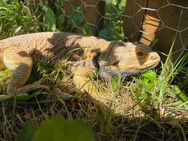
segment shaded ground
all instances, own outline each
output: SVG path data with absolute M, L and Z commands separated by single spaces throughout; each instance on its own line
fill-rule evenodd
M 132 101 L 130 92 L 128 90 L 129 84 L 126 85 L 115 91 L 109 87 L 106 89 L 100 89 L 104 95 L 99 95 L 99 100 L 94 99 L 87 94 L 81 93 L 77 90 L 75 90 L 73 84 L 71 83 L 71 79 L 67 78 L 60 82 L 58 81 L 49 81 L 48 79 L 43 82 L 50 87 L 50 90 L 45 92 L 44 95 L 40 95 L 27 101 L 17 101 L 16 105 L 14 104 L 14 100 L 5 102 L 1 102 L 0 108 L 1 112 L 0 117 L 0 140 L 4 141 L 8 141 L 15 140 L 16 135 L 26 122 L 30 121 L 36 124 L 41 122 L 43 120 L 48 119 L 55 116 L 62 116 L 68 119 L 80 119 L 89 124 L 93 129 L 95 133 L 97 141 L 166 141 L 186 141 L 188 137 L 188 122 L 182 119 L 174 119 L 169 117 L 163 118 L 151 114 L 152 113 L 145 114 L 139 110 L 138 106 Z M 74 98 L 69 98 L 70 95 L 74 96 Z

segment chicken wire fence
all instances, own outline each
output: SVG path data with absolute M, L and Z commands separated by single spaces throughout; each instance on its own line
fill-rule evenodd
M 81 33 L 87 35 L 95 35 L 104 38 L 108 40 L 121 40 L 142 43 L 149 46 L 156 46 L 157 50 L 162 52 L 164 54 L 168 54 L 171 46 L 174 42 L 173 53 L 179 53 L 182 51 L 187 51 L 188 39 L 188 1 L 184 0 L 179 1 L 175 0 L 159 0 L 155 1 L 151 0 L 90 0 L 66 0 L 62 1 L 60 0 L 57 2 L 51 0 L 52 9 L 55 9 L 54 12 L 57 13 L 57 7 L 63 6 L 62 10 L 61 8 L 64 18 L 64 22 L 60 30 Z M 58 21 L 56 24 L 58 25 Z
M 155 1 L 149 0 L 129 0 L 128 2 L 127 0 L 127 5 L 125 8 L 124 16 L 126 17 L 124 21 L 124 32 L 127 37 L 131 40 L 135 41 L 135 40 L 147 45 L 149 45 L 156 44 L 156 48 L 164 54 L 166 55 L 169 51 L 172 45 L 173 47 L 173 54 L 175 54 L 174 59 L 176 59 L 180 53 L 180 52 L 184 51 L 183 52 L 187 51 L 188 39 L 188 1 L 184 0 L 180 1 L 172 0 L 159 0 Z M 174 41 L 174 46 L 173 44 Z
M 187 51 L 188 39 L 188 0 L 183 0 L 179 1 L 175 0 L 108 0 L 26 0 L 1 0 L 0 15 L 1 19 L 0 24 L 1 31 L 5 30 L 4 34 L 8 34 L 7 30 L 14 30 L 9 26 L 16 27 L 13 33 L 26 32 L 51 31 L 63 31 L 80 33 L 86 35 L 94 35 L 110 40 L 121 40 L 142 43 L 146 45 L 155 47 L 164 54 L 168 53 L 172 44 L 174 43 L 173 51 L 174 53 L 183 51 Z M 17 7 L 10 6 L 8 13 L 5 8 L 2 8 L 3 3 L 9 4 L 14 3 Z M 9 17 L 5 14 L 6 12 L 16 18 L 16 23 Z M 29 20 L 26 15 L 30 16 Z M 19 22 L 25 23 L 20 25 Z M 22 16 L 20 19 L 20 13 Z M 22 5 L 22 10 L 20 11 Z M 11 8 L 12 14 L 10 11 Z

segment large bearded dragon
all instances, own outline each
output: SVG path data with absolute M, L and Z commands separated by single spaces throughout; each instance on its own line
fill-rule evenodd
M 50 61 L 50 62 L 55 63 L 61 59 L 65 59 L 66 54 L 71 54 L 67 61 L 72 63 L 72 66 L 67 68 L 72 71 L 74 75 L 73 79 L 76 87 L 86 91 L 90 93 L 92 88 L 92 84 L 89 80 L 88 76 L 95 72 L 99 72 L 102 77 L 119 73 L 123 75 L 129 75 L 145 71 L 156 66 L 160 62 L 160 58 L 158 54 L 154 52 L 148 47 L 141 45 L 135 45 L 131 43 L 127 43 L 119 41 L 108 41 L 92 36 L 87 36 L 87 37 L 70 33 L 56 32 L 44 32 L 40 33 L 34 33 L 21 35 L 0 40 L 0 69 L 8 68 L 13 71 L 13 75 L 10 80 L 7 87 L 7 93 L 11 95 L 15 95 L 21 87 L 25 84 L 29 77 L 34 63 Z

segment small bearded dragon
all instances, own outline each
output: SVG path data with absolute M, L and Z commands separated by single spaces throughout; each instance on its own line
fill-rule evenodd
M 42 32 L 40 33 L 33 33 L 20 35 L 0 40 L 0 69 L 8 68 L 13 71 L 13 76 L 11 77 L 7 87 L 7 94 L 12 95 L 17 94 L 19 89 L 24 86 L 29 77 L 34 63 L 42 62 L 46 62 L 46 61 L 54 63 L 61 59 L 65 59 L 66 54 L 71 54 L 67 61 L 72 63 L 72 66 L 68 67 L 74 74 L 73 80 L 77 88 L 80 88 L 90 93 L 92 85 L 92 83 L 88 82 L 89 78 L 88 76 L 95 72 L 99 72 L 104 79 L 108 75 L 120 73 L 123 75 L 129 75 L 145 71 L 158 65 L 160 61 L 159 55 L 148 47 L 143 45 L 135 45 L 129 42 L 115 41 L 108 41 L 92 36 L 86 36 L 78 35 L 70 33 L 58 32 Z

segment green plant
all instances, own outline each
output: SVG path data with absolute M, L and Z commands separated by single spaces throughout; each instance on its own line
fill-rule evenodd
M 1 36 L 0 38 L 3 38 L 15 35 L 20 33 L 31 32 L 37 31 L 39 29 L 38 22 L 38 21 L 35 16 L 30 13 L 30 9 L 24 5 L 25 4 L 19 2 L 18 0 L 14 0 L 8 3 L 6 0 L 0 0 L 0 32 Z
M 43 8 L 44 13 L 44 17 L 43 21 L 44 25 L 45 26 L 47 31 L 63 31 L 72 32 L 77 28 L 81 28 L 82 22 L 83 24 L 84 18 L 83 9 L 79 6 L 74 6 L 72 9 L 71 14 L 70 12 L 70 17 L 66 18 L 66 23 L 65 21 L 65 17 L 63 13 L 58 12 L 58 9 L 60 9 L 63 7 L 58 7 L 54 9 L 51 8 L 47 6 L 42 6 Z M 87 25 L 86 24 L 83 28 L 83 32 L 85 35 L 90 34 L 91 34 L 91 30 L 89 29 Z
M 171 49 L 167 58 L 164 64 L 162 62 L 162 68 L 160 74 L 158 75 L 153 71 L 149 71 L 143 74 L 139 78 L 136 82 L 135 89 L 133 89 L 133 96 L 137 103 L 141 106 L 142 110 L 149 112 L 155 108 L 159 115 L 160 113 L 160 109 L 165 105 L 171 103 L 172 108 L 176 104 L 172 104 L 178 102 L 183 103 L 185 103 L 180 105 L 184 106 L 184 111 L 186 107 L 187 108 L 188 99 L 185 95 L 180 89 L 177 85 L 173 85 L 172 83 L 177 74 L 180 72 L 185 65 L 186 61 L 188 57 L 188 54 L 181 54 L 179 58 L 173 65 L 170 65 L 170 60 L 171 54 L 175 41 L 175 39 L 172 44 Z M 175 107 L 177 111 L 178 109 L 177 108 Z
M 179 112 L 183 111 L 187 112 L 188 106 L 188 98 L 185 94 L 188 87 L 188 72 L 186 66 L 183 70 L 183 75 L 178 76 L 179 81 L 174 79 L 184 65 L 186 54 L 173 66 L 169 70 L 168 61 L 162 65 L 162 71 L 157 73 L 154 71 L 149 71 L 137 77 L 134 77 L 133 81 L 121 83 L 121 76 L 115 76 L 112 80 L 111 84 L 106 84 L 96 78 L 91 78 L 96 85 L 96 99 L 92 99 L 87 95 L 76 90 L 73 84 L 70 73 L 65 71 L 64 66 L 64 62 L 60 62 L 55 65 L 45 64 L 39 64 L 33 71 L 29 81 L 29 84 L 43 77 L 45 78 L 44 84 L 51 89 L 46 91 L 38 89 L 26 95 L 17 96 L 13 98 L 8 95 L 0 94 L 1 108 L 0 121 L 1 129 L 0 140 L 6 140 L 10 141 L 15 139 L 19 129 L 25 124 L 17 136 L 18 141 L 44 140 L 45 136 L 52 140 L 59 140 L 62 132 L 67 132 L 63 138 L 68 141 L 72 137 L 77 137 L 77 134 L 82 135 L 88 135 L 87 141 L 89 141 L 92 130 L 81 122 L 73 119 L 81 119 L 90 124 L 95 132 L 97 140 L 173 140 L 187 140 L 187 123 L 182 124 L 181 120 L 172 120 L 168 119 L 166 124 L 166 121 L 153 117 L 149 119 L 142 114 L 141 117 L 137 115 L 135 108 L 135 103 L 140 106 L 141 110 L 150 115 L 153 113 L 160 115 L 160 111 L 164 106 L 166 115 L 170 109 L 172 112 L 177 111 L 178 114 L 169 114 L 169 117 L 179 118 Z M 34 0 L 0 0 L 0 39 L 18 34 L 31 32 L 50 31 L 58 31 L 75 32 L 78 28 L 85 35 L 92 35 L 91 30 L 85 21 L 83 10 L 80 6 L 74 6 L 68 17 L 64 17 L 63 0 L 53 0 L 53 5 L 43 5 L 41 2 L 33 4 Z M 123 29 L 123 20 L 124 8 L 126 4 L 126 0 L 106 0 L 106 12 L 104 17 L 104 28 L 100 30 L 98 35 L 103 38 L 110 40 L 124 40 Z M 4 88 L 7 79 L 10 77 L 11 73 L 8 69 L 0 72 L 0 85 Z M 57 115 L 65 117 L 70 120 L 58 118 L 53 118 Z M 51 88 L 58 88 L 62 90 L 60 94 Z M 25 123 L 25 121 L 31 121 L 32 123 Z M 40 123 L 40 121 L 44 119 L 48 119 Z M 79 138 L 72 138 L 77 141 Z M 70 97 L 65 97 L 67 93 Z M 68 75 L 66 79 L 64 74 Z M 15 108 L 11 108 L 14 104 Z M 129 97 L 132 96 L 133 100 Z
M 47 7 L 48 6 L 43 6 L 44 14 L 45 14 L 44 17 L 44 22 L 46 26 L 48 31 L 53 31 L 54 33 L 57 29 L 56 24 L 56 18 L 54 13 L 51 8 Z
M 38 127 L 31 123 L 27 123 L 20 132 L 17 137 L 17 141 L 93 141 L 94 139 L 94 135 L 92 129 L 87 125 L 83 122 L 79 120 L 65 120 L 64 118 L 58 117 L 56 117 L 49 120 L 46 120 L 41 123 L 39 129 Z
M 106 11 L 104 21 L 104 28 L 99 31 L 99 37 L 101 37 L 108 40 L 124 40 L 123 28 L 123 15 L 124 9 L 126 5 L 126 0 L 107 0 L 106 3 Z
M 121 86 L 122 85 L 121 82 L 121 75 L 119 74 L 115 76 L 114 76 L 111 82 L 112 88 L 114 91 L 118 90 Z

